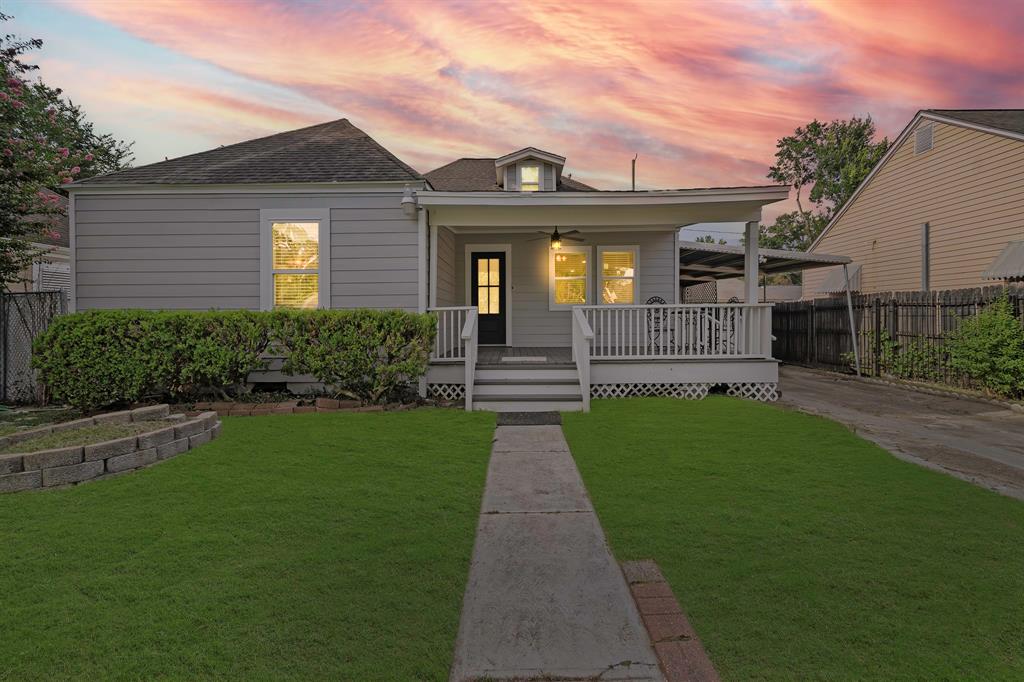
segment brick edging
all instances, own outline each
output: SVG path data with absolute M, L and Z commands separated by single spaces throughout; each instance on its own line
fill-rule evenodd
M 654 649 L 667 682 L 718 682 L 719 677 L 702 644 L 654 560 L 621 562 L 621 567 Z
M 209 402 L 196 403 L 193 407 L 197 410 L 208 410 L 216 412 L 220 416 L 260 416 L 264 415 L 327 412 L 365 412 L 402 411 L 417 408 L 417 403 L 391 403 L 384 405 L 364 405 L 358 400 L 340 400 L 328 398 L 317 398 L 314 405 L 299 405 L 297 400 L 267 403 Z
M 216 412 L 207 411 L 190 418 L 183 415 L 171 415 L 167 404 L 100 415 L 25 431 L 0 438 L 0 447 L 6 447 L 36 436 L 102 424 L 171 420 L 179 423 L 152 431 L 105 442 L 31 452 L 0 455 L 0 493 L 8 493 L 73 484 L 147 466 L 176 456 L 216 438 L 222 427 Z

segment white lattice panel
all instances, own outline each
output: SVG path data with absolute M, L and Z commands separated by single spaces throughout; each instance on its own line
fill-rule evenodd
M 664 384 L 642 383 L 621 383 L 617 384 L 597 384 L 591 386 L 591 398 L 612 398 L 656 396 L 698 400 L 706 397 L 711 387 L 711 383 L 676 383 Z
M 430 396 L 434 398 L 439 398 L 444 400 L 455 401 L 464 399 L 465 395 L 465 386 L 462 384 L 430 384 L 428 387 Z
M 766 402 L 772 402 L 778 399 L 777 383 L 773 382 L 763 382 L 761 383 L 731 383 L 727 385 L 727 394 L 731 396 L 738 397 Z

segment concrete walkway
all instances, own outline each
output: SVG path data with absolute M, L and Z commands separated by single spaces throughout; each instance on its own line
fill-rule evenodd
M 450 679 L 456 682 L 483 679 L 535 679 L 663 680 L 657 661 L 619 566 L 615 563 L 559 426 L 499 426 L 496 431 Z
M 805 411 L 826 416 L 849 426 L 859 435 L 878 444 L 898 457 L 950 474 L 1013 497 L 1024 499 L 1024 414 L 985 402 L 948 396 L 938 396 L 834 374 L 787 366 L 780 371 L 781 403 Z

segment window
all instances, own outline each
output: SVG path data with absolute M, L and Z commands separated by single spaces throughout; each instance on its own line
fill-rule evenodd
M 590 257 L 590 247 L 582 246 L 564 246 L 557 250 L 550 250 L 550 271 L 550 309 L 555 310 L 576 305 L 585 305 L 589 303 L 588 265 Z
M 490 314 L 496 315 L 501 313 L 500 300 L 500 291 L 501 287 L 500 276 L 500 259 L 492 257 L 477 258 L 477 301 L 478 313 L 483 315 Z
M 282 308 L 305 309 L 324 307 L 329 298 L 329 216 L 326 210 L 310 210 L 280 211 L 263 209 L 261 213 L 261 308 L 265 310 Z
M 632 304 L 636 303 L 636 278 L 638 254 L 638 246 L 625 246 L 621 247 L 599 247 L 599 257 L 601 296 L 601 304 L 616 304 L 621 305 Z
M 540 169 L 539 165 L 519 165 L 520 176 L 519 189 L 524 192 L 535 192 L 540 190 Z

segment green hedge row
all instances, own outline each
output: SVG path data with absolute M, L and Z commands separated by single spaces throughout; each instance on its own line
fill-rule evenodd
M 335 393 L 373 403 L 389 398 L 425 373 L 436 327 L 434 316 L 403 312 L 362 309 L 266 312 L 238 311 L 186 312 L 182 311 L 110 310 L 92 311 L 59 317 L 34 342 L 33 361 L 53 399 L 89 410 L 156 397 L 178 399 L 203 395 L 226 396 L 246 391 L 248 374 L 266 369 L 267 354 L 284 357 L 284 373 L 312 375 Z

